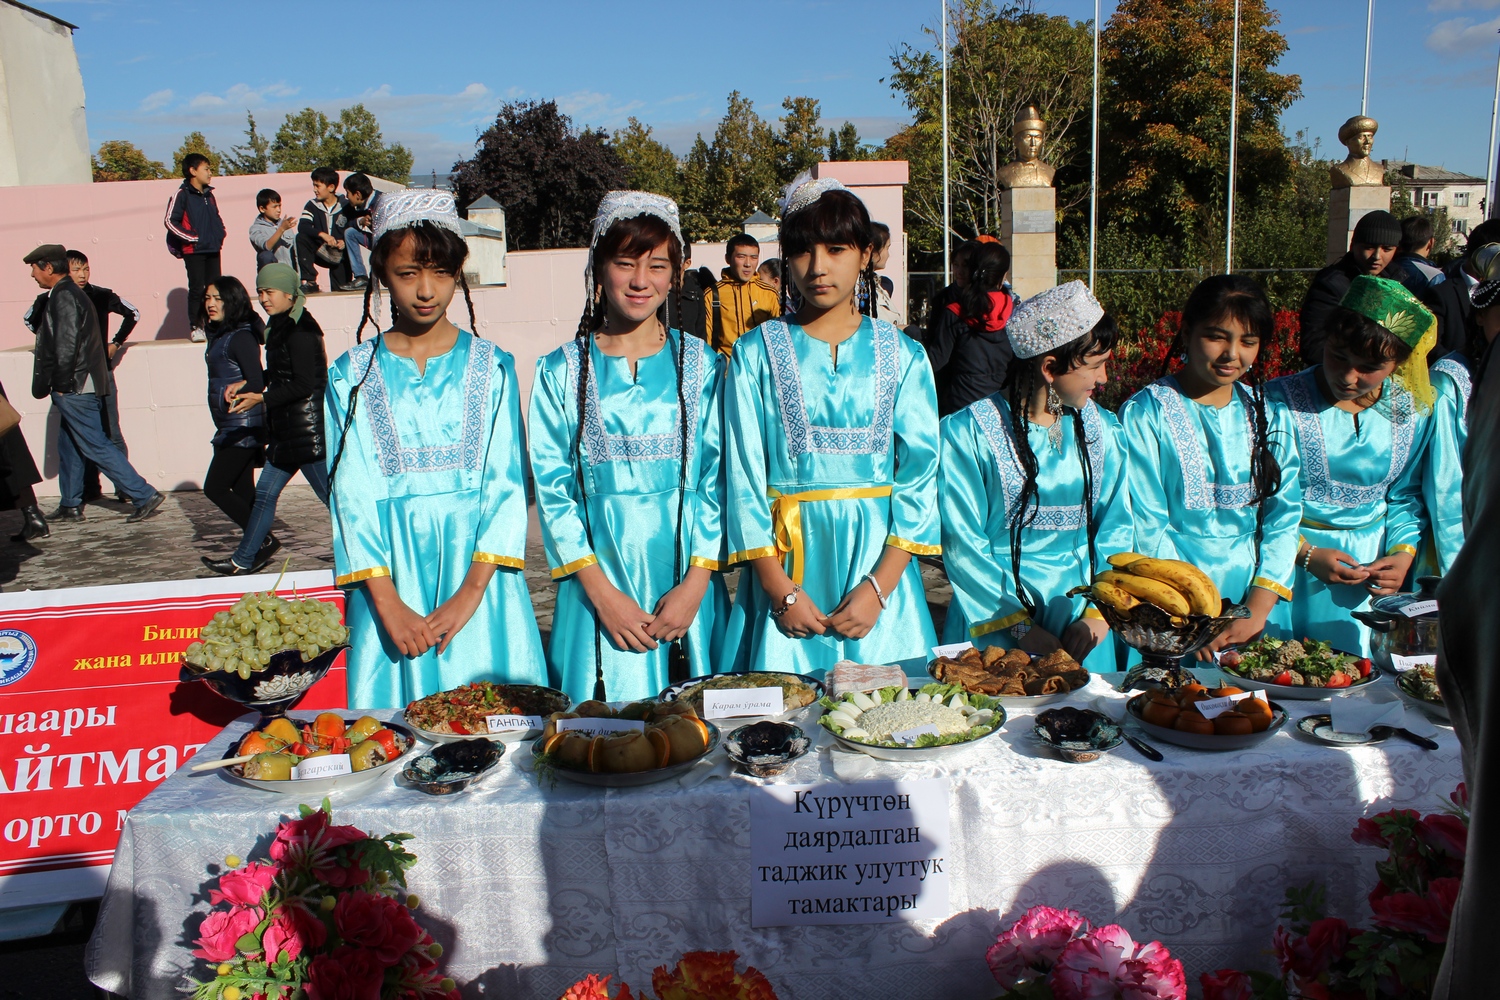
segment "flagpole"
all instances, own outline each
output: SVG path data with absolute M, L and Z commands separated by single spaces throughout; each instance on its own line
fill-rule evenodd
M 944 286 L 951 284 L 951 213 L 949 147 L 948 43 L 948 25 L 947 0 L 942 0 L 942 162 L 943 188 L 943 242 Z
M 1367 30 L 1366 34 L 1363 83 L 1361 111 L 1361 116 L 1366 116 L 1368 112 L 1368 104 L 1370 69 L 1370 63 L 1373 17 L 1373 10 L 1374 0 L 1368 0 L 1367 17 Z
M 1098 177 L 1099 128 L 1098 123 L 1099 91 L 1099 40 L 1100 0 L 1094 1 L 1093 46 L 1093 82 L 1091 128 L 1091 168 L 1089 226 L 1089 286 L 1091 291 L 1095 288 L 1098 197 L 1097 193 Z
M 1225 274 L 1232 273 L 1234 258 L 1234 215 L 1236 176 L 1238 83 L 1238 49 L 1240 29 L 1240 0 L 1235 0 L 1233 30 L 1231 105 L 1229 151 Z

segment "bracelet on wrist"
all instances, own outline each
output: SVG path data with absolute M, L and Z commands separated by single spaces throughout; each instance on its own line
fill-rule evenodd
M 1300 562 L 1303 569 L 1310 573 L 1310 562 L 1317 547 L 1309 545 L 1304 552 Z
M 875 593 L 880 606 L 884 611 L 888 606 L 888 601 L 875 577 L 872 573 L 865 573 L 863 580 L 869 582 Z

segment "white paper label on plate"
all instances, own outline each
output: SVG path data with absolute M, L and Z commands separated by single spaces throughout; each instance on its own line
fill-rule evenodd
M 291 776 L 293 780 L 305 780 L 353 773 L 351 758 L 348 754 L 330 754 L 325 756 L 306 759 L 292 769 Z
M 1390 658 L 1393 668 L 1398 672 L 1406 672 L 1421 666 L 1435 666 L 1436 654 L 1429 654 L 1414 656 L 1404 656 L 1391 654 Z
M 645 726 L 644 721 L 608 718 L 576 718 L 558 720 L 557 727 L 558 731 L 577 731 L 590 737 L 628 731 L 644 732 Z
M 782 714 L 785 710 L 785 697 L 783 689 L 779 686 L 748 688 L 712 689 L 703 692 L 704 718 L 712 720 L 757 716 L 772 716 Z
M 1415 618 L 1438 611 L 1438 602 L 1434 600 L 1416 602 L 1409 604 L 1402 609 L 1402 612 L 1405 616 Z
M 540 716 L 506 714 L 502 715 L 490 715 L 486 716 L 487 731 L 492 734 L 515 731 L 526 731 L 534 729 L 541 730 L 545 725 L 546 720 Z
M 909 729 L 891 733 L 892 740 L 907 746 L 913 746 L 919 737 L 925 735 L 939 736 L 939 732 L 934 724 L 929 723 Z
M 974 647 L 973 642 L 966 642 L 947 644 L 932 647 L 933 658 L 956 658 L 966 650 Z
M 1263 701 L 1268 701 L 1264 691 L 1257 690 L 1223 697 L 1206 699 L 1197 702 L 1195 706 L 1206 719 L 1212 719 L 1232 709 L 1236 703 L 1247 698 L 1256 697 Z

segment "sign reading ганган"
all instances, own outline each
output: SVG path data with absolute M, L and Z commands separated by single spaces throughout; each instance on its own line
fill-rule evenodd
M 940 920 L 950 915 L 948 855 L 949 835 L 949 783 L 943 780 L 928 779 L 809 785 L 768 785 L 755 790 L 751 797 L 752 927 Z

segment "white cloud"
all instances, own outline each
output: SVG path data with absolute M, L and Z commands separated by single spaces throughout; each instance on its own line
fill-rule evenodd
M 1500 7 L 1500 0 L 1431 0 L 1428 5 L 1428 9 L 1432 11 L 1453 11 L 1469 9 L 1485 10 Z
M 158 110 L 171 103 L 175 96 L 172 89 L 163 89 L 147 95 L 141 102 L 139 110 L 143 112 L 149 112 Z
M 290 97 L 298 93 L 299 88 L 293 87 L 283 82 L 256 87 L 243 83 L 234 84 L 221 94 L 204 92 L 195 96 L 189 103 L 190 110 L 208 111 L 230 106 L 244 108 L 262 107 L 276 99 Z
M 1426 46 L 1434 52 L 1457 55 L 1490 49 L 1500 43 L 1500 17 L 1474 24 L 1469 18 L 1460 17 L 1444 20 L 1434 25 L 1426 40 Z

